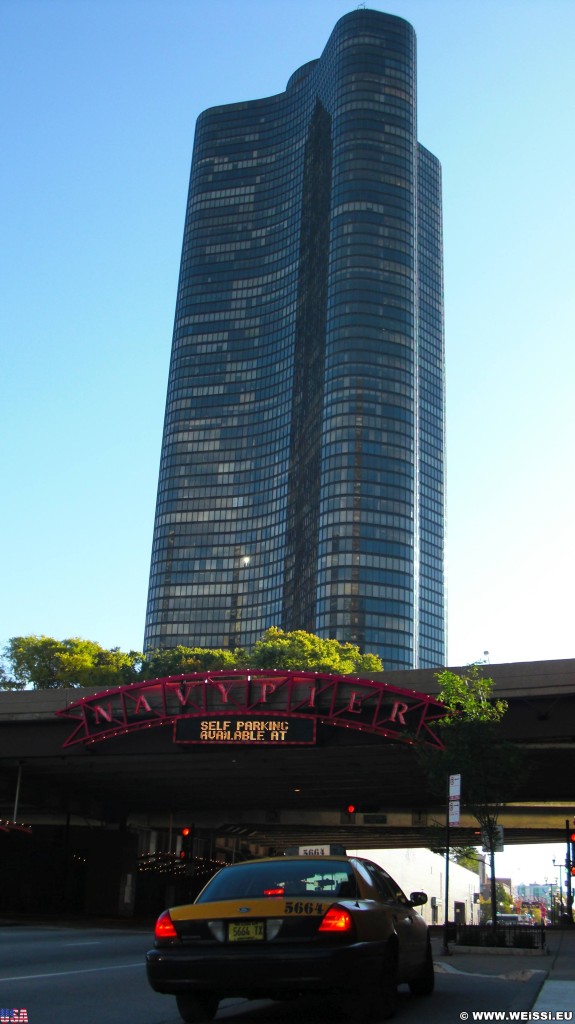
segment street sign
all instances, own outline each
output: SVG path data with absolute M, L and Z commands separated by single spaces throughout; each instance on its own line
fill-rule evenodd
M 449 799 L 460 799 L 461 793 L 461 774 L 454 774 L 449 776 Z
M 460 824 L 460 803 L 459 799 L 449 799 L 448 819 L 449 825 L 454 825 L 455 826 Z
M 482 830 L 482 840 L 483 844 L 482 848 L 483 852 L 491 852 L 491 847 L 494 852 L 504 852 L 504 830 L 502 826 L 498 825 L 493 825 L 491 830 L 492 847 L 490 841 L 490 833 L 489 829 Z
M 448 785 L 449 794 L 448 799 L 448 825 L 460 825 L 460 806 L 461 784 L 461 774 L 454 774 L 449 776 Z

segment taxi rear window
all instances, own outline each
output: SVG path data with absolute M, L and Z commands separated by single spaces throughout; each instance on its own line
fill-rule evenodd
M 316 897 L 324 895 L 329 896 L 354 897 L 358 894 L 354 871 L 347 861 L 324 861 L 312 858 L 299 861 L 280 861 L 236 864 L 222 869 L 207 885 L 197 899 L 198 903 L 242 897 L 263 897 L 304 896 L 312 894 Z

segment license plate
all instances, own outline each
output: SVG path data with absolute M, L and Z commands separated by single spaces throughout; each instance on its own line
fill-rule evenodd
M 253 922 L 229 923 L 228 928 L 228 939 L 230 942 L 253 941 L 261 941 L 265 939 L 264 925 L 264 921 L 251 921 Z

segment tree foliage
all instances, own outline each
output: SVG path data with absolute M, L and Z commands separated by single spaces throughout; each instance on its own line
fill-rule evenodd
M 242 668 L 277 668 L 318 671 L 344 675 L 366 675 L 383 670 L 381 660 L 373 654 L 361 654 L 357 646 L 332 640 L 324 640 L 303 631 L 287 632 L 274 627 L 266 631 L 251 652 L 238 648 L 233 650 L 179 647 L 150 651 L 144 655 L 137 651 L 123 652 L 118 648 L 106 649 L 93 641 L 76 638 L 60 640 L 45 636 L 13 637 L 5 647 L 5 665 L 0 667 L 0 689 L 43 689 L 88 687 L 107 688 L 133 683 L 142 680 L 210 670 Z
M 479 872 L 479 864 L 477 850 L 473 847 L 452 847 L 450 851 L 450 859 L 460 866 L 477 873 Z
M 350 643 L 342 643 L 333 639 L 323 639 L 301 630 L 286 632 L 276 627 L 271 627 L 262 636 L 248 656 L 247 666 L 255 668 L 279 668 L 297 670 L 309 669 L 330 674 L 359 675 L 382 671 L 383 666 L 378 656 L 371 654 L 361 654 L 358 647 Z
M 449 715 L 438 724 L 450 727 L 457 725 L 462 721 L 469 722 L 499 722 L 507 710 L 508 706 L 506 701 L 493 699 L 491 695 L 494 684 L 493 678 L 484 677 L 477 665 L 472 665 L 467 670 L 465 675 L 461 676 L 448 670 L 435 674 L 441 688 L 437 698 L 448 708 Z
M 218 649 L 190 648 L 180 645 L 174 648 L 168 648 L 151 651 L 143 657 L 142 665 L 140 674 L 143 679 L 158 678 L 202 671 L 230 668 L 237 668 L 240 661 L 245 652 L 239 649 L 230 650 Z
M 440 686 L 438 697 L 447 707 L 449 713 L 438 722 L 445 748 L 442 752 L 429 748 L 421 749 L 420 754 L 431 790 L 438 799 L 445 799 L 447 777 L 453 774 L 461 774 L 462 804 L 477 820 L 485 831 L 492 831 L 502 804 L 512 798 L 515 782 L 522 767 L 522 758 L 519 749 L 504 739 L 501 733 L 500 723 L 507 710 L 507 701 L 492 698 L 493 680 L 482 675 L 480 669 L 474 664 L 461 677 L 449 670 L 436 675 Z
M 52 689 L 62 687 L 107 687 L 134 682 L 138 678 L 142 656 L 137 652 L 123 652 L 116 648 L 107 650 L 95 642 L 78 638 L 70 638 L 60 641 L 44 636 L 13 637 L 6 646 L 5 655 L 10 667 L 14 688 Z
M 507 710 L 507 702 L 492 698 L 494 680 L 483 676 L 479 667 L 473 664 L 460 676 L 448 670 L 437 674 L 440 690 L 438 697 L 447 707 L 449 713 L 436 724 L 441 727 L 444 750 L 420 749 L 419 755 L 427 775 L 430 787 L 438 799 L 446 801 L 448 776 L 455 774 L 461 774 L 461 798 L 463 808 L 473 815 L 481 827 L 484 844 L 491 852 L 492 874 L 491 916 L 495 923 L 497 909 L 493 863 L 493 853 L 496 843 L 496 826 L 501 807 L 513 797 L 518 778 L 524 776 L 525 768 L 523 756 L 518 748 L 504 739 L 501 733 L 500 723 Z
M 493 678 L 483 676 L 478 666 L 473 665 L 461 676 L 447 670 L 436 675 L 441 688 L 438 697 L 448 709 L 448 715 L 439 721 L 445 748 L 439 755 L 429 760 L 430 777 L 437 794 L 445 795 L 446 778 L 451 774 L 462 774 L 462 803 L 488 833 L 494 828 L 501 805 L 511 798 L 520 767 L 521 757 L 519 750 L 501 736 L 500 723 L 508 708 L 507 701 L 492 698 Z

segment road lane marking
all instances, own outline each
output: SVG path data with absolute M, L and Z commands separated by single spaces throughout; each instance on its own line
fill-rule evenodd
M 63 946 L 68 946 L 72 947 L 92 945 L 98 945 L 102 944 L 101 940 L 89 940 L 91 941 L 85 940 L 87 941 L 71 942 L 63 943 Z
M 145 964 L 141 961 L 123 965 L 113 965 L 104 967 L 58 972 L 50 972 L 37 974 L 18 976 L 0 977 L 0 983 L 6 982 L 25 981 L 46 978 L 64 977 L 66 976 L 105 971 L 110 970 L 119 970 L 129 968 L 139 967 L 144 968 Z

